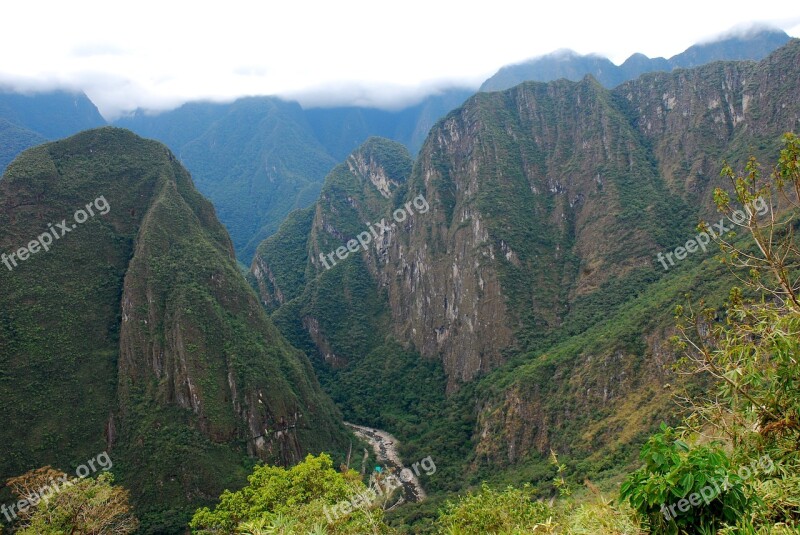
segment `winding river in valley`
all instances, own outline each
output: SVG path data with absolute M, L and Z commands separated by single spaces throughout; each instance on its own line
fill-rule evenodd
M 346 426 L 359 438 L 370 444 L 379 463 L 388 471 L 395 471 L 398 476 L 403 469 L 408 468 L 404 476 L 408 481 L 401 480 L 404 491 L 404 499 L 396 503 L 393 508 L 405 501 L 418 502 L 425 499 L 426 494 L 416 474 L 408 467 L 404 466 L 398 451 L 398 440 L 390 434 L 381 430 L 345 422 Z M 411 477 L 407 477 L 410 471 Z

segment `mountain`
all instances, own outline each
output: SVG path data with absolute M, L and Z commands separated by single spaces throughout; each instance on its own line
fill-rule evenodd
M 577 81 L 589 73 L 608 89 L 626 81 L 634 79 L 647 72 L 668 71 L 679 68 L 690 68 L 721 60 L 760 60 L 789 41 L 790 37 L 784 31 L 768 28 L 759 28 L 743 33 L 727 35 L 715 41 L 694 45 L 683 52 L 670 58 L 649 58 L 642 54 L 633 54 L 620 67 L 600 55 L 582 55 L 570 50 L 562 50 L 518 64 L 503 67 L 481 85 L 480 91 L 498 91 L 511 88 L 525 81 L 550 81 L 562 78 Z
M 46 141 L 67 136 L 83 130 L 104 125 L 105 121 L 97 109 L 85 94 L 62 91 L 55 91 L 40 93 L 24 94 L 0 89 L 0 174 L 22 150 Z
M 4 170 L 11 161 L 20 153 L 26 149 L 45 142 L 47 139 L 43 136 L 33 131 L 13 123 L 4 118 L 0 118 L 0 171 Z
M 773 28 L 755 27 L 743 32 L 733 32 L 711 41 L 694 45 L 683 52 L 670 58 L 670 65 L 674 68 L 692 68 L 716 61 L 727 60 L 761 60 L 777 49 L 786 44 L 790 38 L 785 32 Z
M 711 255 L 695 254 L 667 272 L 655 258 L 695 237 L 698 217 L 719 220 L 711 199 L 723 160 L 741 166 L 752 153 L 765 161 L 779 149 L 781 133 L 800 128 L 800 40 L 793 40 L 760 62 L 717 62 L 697 68 L 647 74 L 609 90 L 589 75 L 578 81 L 528 82 L 505 91 L 479 93 L 434 125 L 409 174 L 390 170 L 401 160 L 385 141 L 365 144 L 328 175 L 316 205 L 293 214 L 276 234 L 260 245 L 250 275 L 274 321 L 289 340 L 308 351 L 324 385 L 348 417 L 395 432 L 411 453 L 418 444 L 438 444 L 450 478 L 442 490 L 480 481 L 548 482 L 553 476 L 547 465 L 551 447 L 585 478 L 612 477 L 634 457 L 645 434 L 661 420 L 674 421 L 680 416 L 670 404 L 671 365 L 677 357 L 667 341 L 674 331 L 671 310 L 689 290 L 720 304 L 734 279 Z M 411 212 L 401 221 L 392 221 L 397 210 Z M 392 397 L 373 397 L 369 392 L 392 392 Z M 428 397 L 422 406 L 413 400 L 423 392 Z M 355 241 L 371 235 L 367 248 Z
M 166 147 L 121 129 L 106 127 L 33 148 L 18 156 L 0 180 L 0 249 L 3 253 L 0 280 L 0 398 L 5 414 L 15 414 L 0 431 L 5 454 L 0 462 L 0 479 L 48 464 L 66 468 L 108 450 L 119 482 L 130 489 L 147 533 L 181 533 L 193 508 L 217 498 L 224 489 L 243 485 L 254 456 L 278 465 L 298 462 L 307 452 L 332 451 L 343 455 L 348 438 L 338 411 L 320 388 L 305 354 L 292 347 L 272 324 L 237 266 L 228 234 L 216 218 L 213 206 L 196 191 L 188 173 Z
M 543 56 L 532 59 L 520 64 L 505 66 L 483 83 L 479 91 L 499 91 L 508 89 L 526 81 L 551 81 L 563 78 L 574 81 L 582 79 L 586 74 L 590 74 L 606 87 L 614 87 L 623 81 L 623 72 L 607 58 L 595 54 L 581 55 L 574 51 L 567 49 L 562 49 Z M 642 73 L 650 70 L 649 63 L 639 60 L 643 67 Z
M 464 102 L 473 93 L 470 89 L 452 88 L 430 95 L 417 104 L 397 110 L 383 110 L 356 106 L 302 109 L 298 104 L 271 97 L 243 98 L 230 103 L 191 102 L 171 111 L 155 115 L 140 111 L 116 121 L 115 125 L 166 143 L 191 172 L 199 190 L 210 198 L 231 235 L 239 261 L 250 264 L 259 242 L 275 232 L 292 210 L 309 206 L 318 196 L 325 174 L 373 135 L 388 138 L 405 145 L 414 156 L 418 153 L 431 127 L 441 118 Z M 620 67 L 599 56 L 579 56 L 573 52 L 564 51 L 535 60 L 529 64 L 505 68 L 483 85 L 483 90 L 511 87 L 526 79 L 551 80 L 562 78 L 579 80 L 589 72 L 607 88 L 650 71 L 664 70 L 719 58 L 759 57 L 789 39 L 783 32 L 765 30 L 749 36 L 729 37 L 719 42 L 695 46 L 669 60 L 634 55 Z
M 405 145 L 412 154 L 417 154 L 429 131 L 436 121 L 461 104 L 475 92 L 470 89 L 456 89 L 445 90 L 427 97 L 417 104 L 398 110 L 383 110 L 372 108 L 352 107 L 311 108 L 306 110 L 306 116 L 315 135 L 320 142 L 337 161 L 343 160 L 369 138 L 374 136 L 387 138 Z
M 360 107 L 321 108 L 304 110 L 298 104 L 271 97 L 244 98 L 228 104 L 196 102 L 186 104 L 175 110 L 156 115 L 139 112 L 119 120 L 115 124 L 132 130 L 143 136 L 159 140 L 171 147 L 192 174 L 199 190 L 210 198 L 231 235 L 238 257 L 243 261 L 250 262 L 258 243 L 277 230 L 279 225 L 292 210 L 308 206 L 317 198 L 325 175 L 335 164 L 370 136 L 380 134 L 397 140 L 416 151 L 435 120 L 467 99 L 471 92 L 453 89 L 428 97 L 418 104 L 394 112 Z
M 52 91 L 48 92 L 27 94 L 12 92 L 0 92 L 0 116 L 13 123 L 38 133 L 48 139 L 55 139 L 65 137 L 80 131 L 107 124 L 105 120 L 100 114 L 96 107 L 84 93 L 63 91 Z
M 258 243 L 272 233 L 291 210 L 306 206 L 317 197 L 323 176 L 336 162 L 315 138 L 298 104 L 270 97 L 253 97 L 238 100 L 230 104 L 190 103 L 172 111 L 155 116 L 139 114 L 117 121 L 117 125 L 129 128 L 142 136 L 155 138 L 169 145 L 191 173 L 198 189 L 214 203 L 221 220 L 229 231 L 239 258 L 248 259 Z

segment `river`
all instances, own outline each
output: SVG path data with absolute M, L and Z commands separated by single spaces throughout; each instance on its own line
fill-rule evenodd
M 389 470 L 396 469 L 398 475 L 405 467 L 399 454 L 397 439 L 390 434 L 381 430 L 345 422 L 346 426 L 358 437 L 370 444 L 379 463 Z M 404 490 L 404 501 L 418 502 L 425 499 L 426 494 L 413 470 L 407 469 L 411 474 L 409 481 L 402 481 Z M 393 507 L 399 506 L 401 502 L 396 503 Z

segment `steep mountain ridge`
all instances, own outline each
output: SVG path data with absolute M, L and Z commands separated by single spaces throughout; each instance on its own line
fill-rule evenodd
M 430 215 L 419 198 L 416 203 L 406 197 L 407 182 L 413 163 L 405 147 L 387 139 L 371 138 L 328 175 L 317 204 L 292 214 L 276 233 L 261 244 L 250 271 L 253 282 L 276 324 L 292 343 L 310 354 L 323 386 L 339 404 L 347 420 L 400 432 L 407 440 L 403 440 L 404 457 L 413 458 L 435 445 L 438 452 L 437 467 L 446 476 L 430 482 L 434 487 L 456 489 L 459 485 L 459 461 L 468 455 L 470 424 L 463 408 L 452 405 L 445 398 L 446 378 L 439 358 L 422 358 L 417 350 L 393 335 L 394 320 L 386 286 L 377 284 L 392 235 L 388 229 L 394 225 L 399 233 Z M 354 239 L 366 240 L 372 236 L 365 253 L 362 249 L 343 258 L 325 259 L 326 269 L 320 256 L 331 254 Z M 405 213 L 405 222 L 396 223 L 392 217 L 401 208 Z
M 697 44 L 670 58 L 650 58 L 640 53 L 633 54 L 618 66 L 605 57 L 594 54 L 581 55 L 571 50 L 561 50 L 517 64 L 505 66 L 482 84 L 480 91 L 502 91 L 526 81 L 548 82 L 562 78 L 577 81 L 587 74 L 591 75 L 607 88 L 612 88 L 626 81 L 635 79 L 645 73 L 695 67 L 722 60 L 760 60 L 787 43 L 790 38 L 784 31 L 768 28 L 750 30 L 740 35 L 723 36 L 715 41 Z
M 643 143 L 650 147 L 658 164 L 658 169 L 672 191 L 688 199 L 700 196 L 700 209 L 707 212 L 722 159 L 741 160 L 743 153 L 766 157 L 765 148 L 771 148 L 777 133 L 797 130 L 800 126 L 796 103 L 800 94 L 794 75 L 800 68 L 798 53 L 798 40 L 793 40 L 760 62 L 719 62 L 699 68 L 665 73 L 651 73 L 617 87 L 613 92 L 622 109 L 626 110 L 633 125 L 642 137 Z
M 666 193 L 623 115 L 615 110 L 608 95 L 594 80 L 587 78 L 578 83 L 527 84 L 501 95 L 480 94 L 433 129 L 412 177 L 412 188 L 423 192 L 433 205 L 433 229 L 416 227 L 391 250 L 385 280 L 397 305 L 396 316 L 405 318 L 407 332 L 415 333 L 414 344 L 427 356 L 442 354 L 449 378 L 466 381 L 497 366 L 512 340 L 510 326 L 526 323 L 545 333 L 559 326 L 572 300 L 594 291 L 612 277 L 620 277 L 648 265 L 654 242 L 664 241 L 674 217 L 669 205 L 654 199 L 650 204 L 625 202 L 635 195 L 658 197 Z M 625 224 L 637 216 L 663 219 L 662 229 L 631 229 Z M 426 295 L 434 305 L 417 314 L 406 296 Z M 625 237 L 598 249 L 597 244 L 611 232 Z M 391 285 L 393 270 L 401 271 L 407 275 L 401 284 Z M 429 242 L 430 248 L 414 247 Z M 402 253 L 407 246 L 413 255 Z
M 710 259 L 696 267 L 697 258 L 686 261 L 687 272 L 671 273 L 656 282 L 646 271 L 641 278 L 630 276 L 620 280 L 634 292 L 614 313 L 585 324 L 589 331 L 551 347 L 527 363 L 508 367 L 481 383 L 488 402 L 479 410 L 476 449 L 489 465 L 513 464 L 532 451 L 544 456 L 551 446 L 577 457 L 591 457 L 609 467 L 614 465 L 599 454 L 598 444 L 629 441 L 657 415 L 663 413 L 668 394 L 657 386 L 669 381 L 668 364 L 675 358 L 666 341 L 671 332 L 668 317 L 670 304 L 682 300 L 681 291 L 693 290 L 714 299 L 723 294 L 728 274 Z M 612 95 L 627 115 L 631 108 L 640 112 L 628 116 L 645 141 L 642 145 L 671 194 L 671 201 L 677 210 L 685 202 L 688 223 L 700 216 L 717 219 L 710 201 L 713 188 L 724 184 L 715 179 L 723 158 L 738 166 L 750 155 L 776 151 L 782 132 L 799 128 L 796 73 L 800 72 L 800 41 L 794 40 L 757 64 L 746 62 L 707 65 L 698 69 L 646 75 L 615 89 Z M 667 251 L 695 233 L 688 224 L 684 231 L 667 237 L 671 244 L 659 243 Z M 639 219 L 628 220 L 631 226 L 660 225 L 660 218 L 648 218 L 643 210 Z M 579 300 L 570 303 L 573 310 L 565 319 L 565 324 L 581 309 Z M 603 244 L 623 239 L 619 234 L 607 233 Z M 765 111 L 780 110 L 781 120 Z M 615 293 L 598 292 L 598 297 L 609 298 Z M 645 195 L 643 202 L 652 203 L 656 199 Z

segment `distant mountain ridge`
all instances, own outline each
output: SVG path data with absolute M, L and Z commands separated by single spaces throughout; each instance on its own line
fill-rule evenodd
M 571 50 L 561 50 L 517 64 L 505 66 L 481 85 L 480 91 L 498 91 L 508 89 L 526 81 L 546 82 L 563 78 L 577 82 L 587 74 L 591 75 L 607 88 L 612 88 L 626 81 L 632 80 L 647 72 L 668 71 L 680 68 L 690 68 L 721 60 L 760 60 L 789 41 L 790 36 L 781 30 L 767 28 L 736 35 L 729 36 L 710 42 L 693 45 L 683 52 L 669 58 L 651 58 L 639 53 L 633 54 L 619 66 L 602 56 L 593 54 L 581 55 Z
M 339 161 L 373 135 L 381 135 L 399 142 L 415 153 L 437 120 L 469 97 L 473 92 L 465 89 L 451 89 L 428 97 L 416 105 L 394 111 L 357 107 L 316 108 L 304 109 L 297 103 L 273 97 L 247 97 L 225 104 L 202 102 L 188 103 L 174 110 L 151 116 L 141 111 L 115 121 L 116 126 L 128 128 L 140 135 L 164 142 L 175 152 L 192 174 L 198 189 L 215 203 L 220 219 L 230 231 L 239 259 L 246 263 L 250 261 L 259 243 L 274 232 L 292 210 L 308 206 L 317 199 L 324 177 Z
M 83 130 L 105 125 L 106 121 L 92 102 L 83 92 L 55 91 L 27 94 L 0 89 L 0 174 L 13 159 L 25 149 L 48 140 L 53 140 L 65 137 Z
M 273 233 L 286 215 L 292 210 L 306 206 L 316 199 L 323 178 L 336 161 L 318 141 L 310 127 L 299 104 L 272 97 L 249 97 L 227 104 L 191 103 L 157 116 L 138 115 L 117 121 L 116 125 L 128 128 L 142 136 L 161 140 L 169 146 L 191 173 L 198 189 L 212 200 L 224 225 L 228 228 L 239 259 L 248 259 L 260 241 Z
M 164 142 L 176 152 L 193 175 L 198 187 L 218 208 L 220 219 L 229 228 L 240 262 L 250 263 L 260 241 L 273 234 L 292 209 L 307 207 L 316 199 L 326 173 L 372 136 L 380 136 L 402 143 L 415 157 L 432 126 L 471 96 L 472 90 L 450 89 L 427 97 L 419 104 L 395 111 L 358 107 L 306 108 L 270 97 L 238 100 L 229 104 L 189 103 L 176 110 L 153 116 L 142 113 L 118 120 L 115 124 Z M 578 56 L 567 51 L 544 58 L 538 63 L 542 81 L 561 77 L 579 80 L 589 73 L 608 88 L 653 70 L 671 70 L 674 65 L 689 67 L 701 62 L 719 59 L 759 59 L 784 44 L 789 38 L 783 31 L 765 30 L 749 36 L 729 38 L 713 43 L 696 45 L 669 60 L 633 54 L 621 68 L 598 56 Z M 246 102 L 253 111 L 264 105 L 280 115 L 280 121 L 274 116 L 274 136 L 255 126 L 262 118 L 259 111 L 250 117 L 240 111 Z M 509 82 L 513 85 L 530 78 L 524 76 Z M 242 136 L 243 132 L 251 132 L 254 138 Z M 484 89 L 494 83 L 491 78 L 484 85 Z

